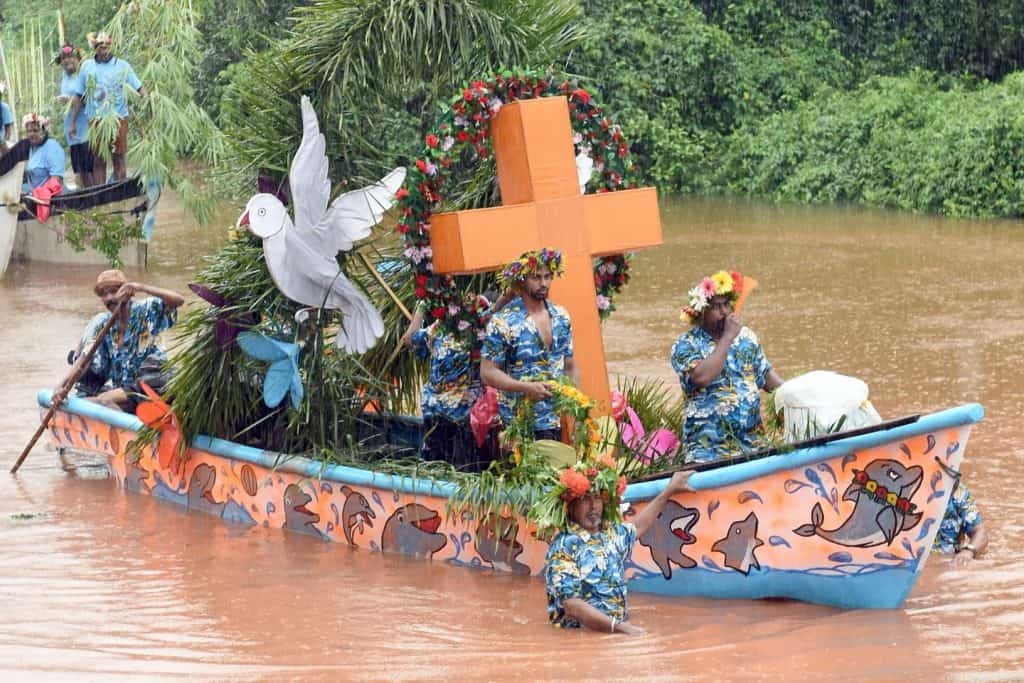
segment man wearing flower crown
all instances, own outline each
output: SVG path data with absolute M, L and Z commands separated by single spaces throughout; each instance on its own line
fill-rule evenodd
M 546 248 L 524 254 L 505 268 L 499 278 L 503 286 L 512 288 L 516 295 L 501 311 L 493 316 L 487 326 L 481 349 L 481 378 L 484 383 L 499 390 L 499 410 L 504 424 L 509 424 L 513 418 L 518 395 L 536 401 L 534 431 L 537 439 L 561 439 L 560 422 L 551 405 L 552 392 L 546 381 L 567 376 L 578 383 L 578 373 L 574 361 L 570 318 L 566 309 L 548 301 L 548 293 L 553 279 L 562 273 L 561 253 Z
M 554 528 L 560 531 L 551 543 L 546 557 L 545 572 L 549 620 L 553 625 L 563 628 L 585 627 L 599 632 L 635 635 L 644 633 L 643 629 L 627 622 L 625 563 L 637 538 L 645 533 L 657 519 L 669 499 L 676 495 L 693 490 L 688 481 L 693 472 L 676 472 L 663 490 L 635 516 L 631 524 L 622 521 L 619 503 L 626 486 L 625 477 L 619 476 L 614 459 L 609 454 L 592 461 L 585 460 L 562 471 L 558 482 L 531 512 L 530 517 L 537 525 L 540 534 Z
M 757 448 L 764 429 L 760 411 L 760 390 L 772 391 L 784 382 L 768 362 L 754 332 L 744 326 L 732 309 L 743 289 L 743 276 L 737 272 L 720 271 L 704 279 L 688 292 L 688 304 L 682 310 L 681 319 L 691 325 L 691 329 L 679 338 L 672 349 L 671 362 L 687 399 L 683 435 L 689 461 L 704 462 L 736 454 L 739 450 Z

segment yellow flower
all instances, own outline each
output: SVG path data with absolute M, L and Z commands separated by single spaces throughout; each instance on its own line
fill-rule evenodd
M 729 294 L 732 290 L 734 285 L 733 280 L 730 274 L 724 270 L 716 273 L 711 276 L 711 280 L 715 283 L 717 295 Z
M 522 454 L 518 447 L 512 452 L 512 460 L 516 466 L 520 465 L 522 460 Z

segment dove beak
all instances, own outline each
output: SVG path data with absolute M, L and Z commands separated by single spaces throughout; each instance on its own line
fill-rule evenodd
M 240 228 L 244 226 L 250 226 L 249 216 L 249 212 L 245 211 L 239 218 L 236 224 L 236 228 Z

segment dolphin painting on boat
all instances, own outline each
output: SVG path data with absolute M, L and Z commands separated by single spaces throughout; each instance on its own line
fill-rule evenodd
M 765 543 L 757 537 L 758 519 L 754 512 L 750 512 L 746 518 L 732 523 L 725 537 L 713 543 L 712 550 L 723 554 L 725 558 L 723 564 L 728 567 L 747 575 L 752 565 L 756 570 L 761 568 L 755 553 L 756 549 Z
M 854 480 L 843 494 L 843 500 L 855 502 L 853 512 L 838 528 L 830 530 L 823 529 L 824 514 L 820 504 L 816 502 L 811 513 L 811 523 L 802 525 L 792 531 L 799 536 L 808 537 L 816 535 L 836 544 L 851 547 L 869 547 L 890 544 L 900 532 L 914 528 L 920 521 L 923 515 L 916 511 L 912 498 L 922 483 L 923 469 L 918 466 L 906 467 L 896 460 L 880 459 L 871 461 L 864 470 L 854 470 Z
M 690 531 L 700 518 L 700 513 L 697 509 L 684 506 L 670 499 L 666 504 L 651 527 L 637 538 L 640 544 L 650 549 L 652 559 L 661 571 L 665 579 L 672 579 L 672 562 L 684 569 L 696 567 L 696 561 L 684 553 L 684 547 L 695 543 L 697 539 Z

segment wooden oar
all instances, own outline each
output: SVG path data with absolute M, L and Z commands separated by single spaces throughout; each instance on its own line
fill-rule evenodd
M 89 366 L 93 357 L 107 334 L 118 317 L 123 306 L 123 301 L 112 313 L 109 319 L 104 325 L 85 356 L 79 360 L 79 367 L 62 387 L 68 389 L 74 385 Z M 16 473 L 27 456 L 43 433 L 47 429 L 52 418 L 63 403 L 51 400 L 51 406 L 35 433 L 28 443 L 11 469 L 11 474 Z

